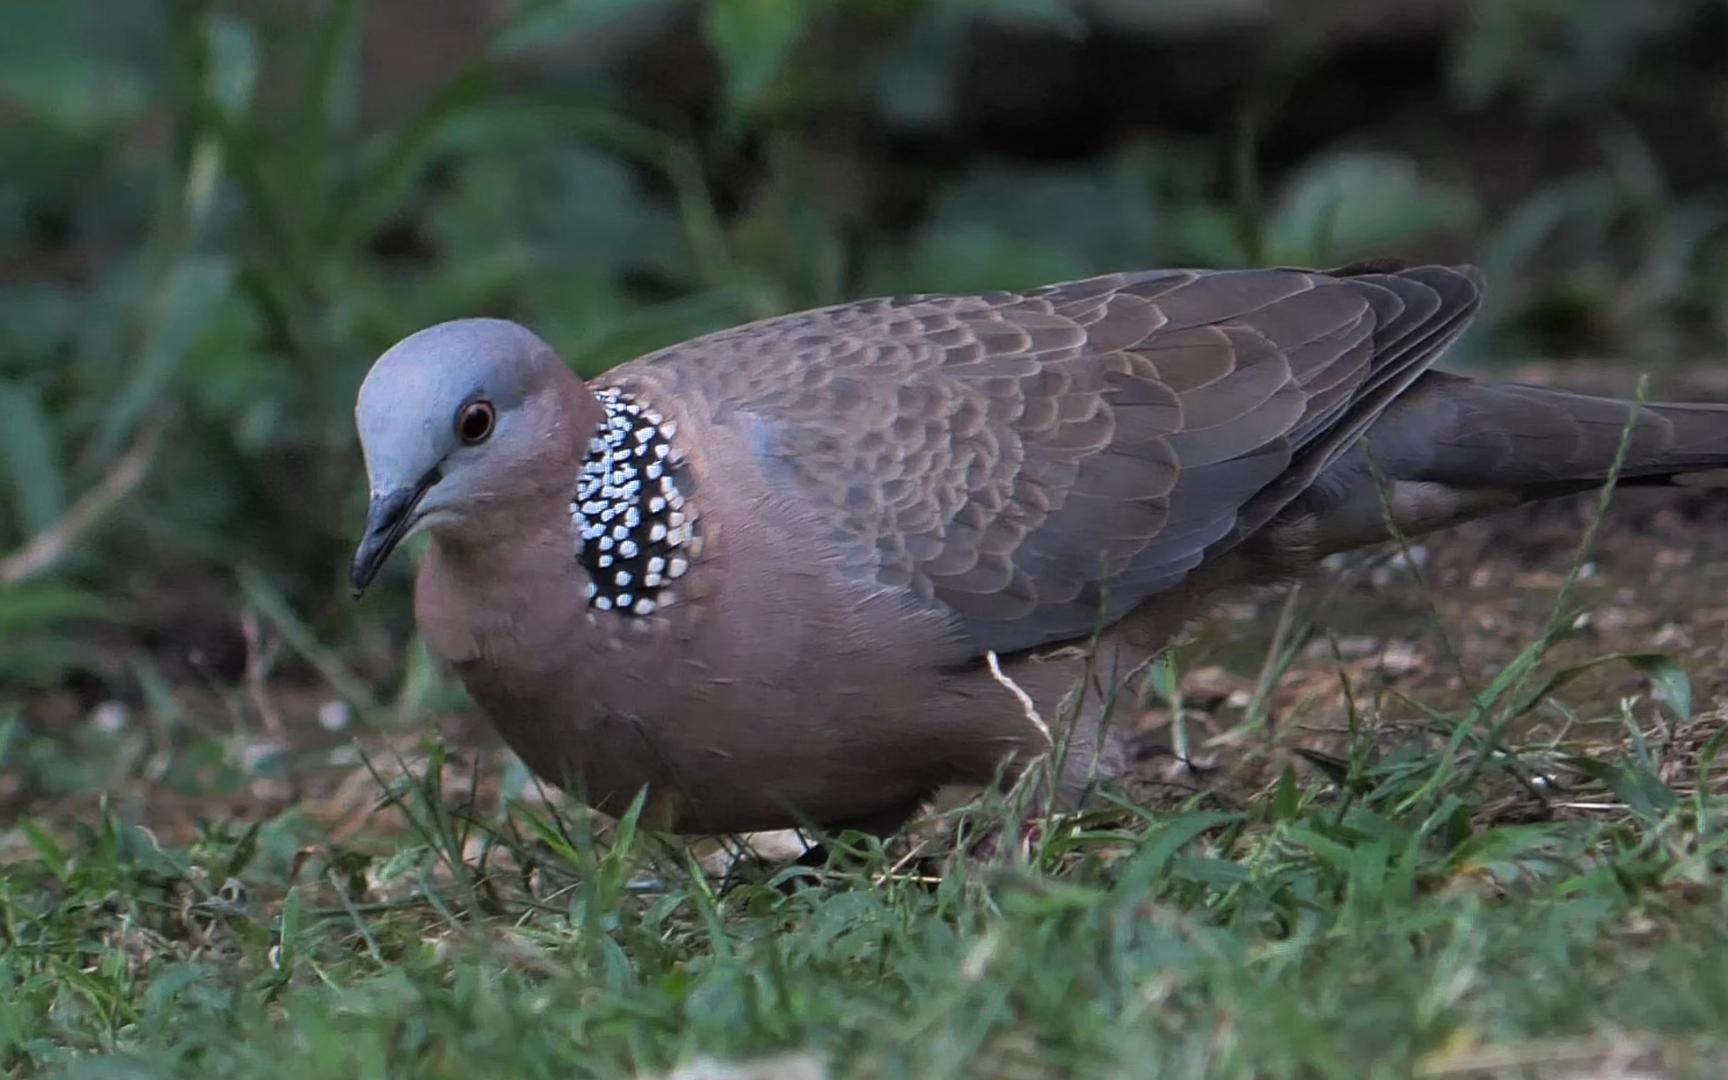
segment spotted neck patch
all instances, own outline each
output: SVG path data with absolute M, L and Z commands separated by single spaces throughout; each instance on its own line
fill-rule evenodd
M 697 545 L 694 520 L 677 483 L 676 470 L 685 455 L 673 445 L 677 426 L 616 388 L 595 391 L 606 417 L 590 442 L 588 454 L 580 470 L 570 512 L 576 540 L 576 556 L 591 578 L 585 592 L 591 609 L 646 616 L 673 602 L 670 583 L 687 572 Z

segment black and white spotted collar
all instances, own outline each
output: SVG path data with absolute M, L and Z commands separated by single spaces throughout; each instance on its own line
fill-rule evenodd
M 646 617 L 674 601 L 670 583 L 687 572 L 697 547 L 694 518 L 678 485 L 677 470 L 685 455 L 673 444 L 677 425 L 614 387 L 595 391 L 607 417 L 590 442 L 588 455 L 580 470 L 570 512 L 575 534 L 577 558 L 591 578 L 586 590 L 590 608 Z

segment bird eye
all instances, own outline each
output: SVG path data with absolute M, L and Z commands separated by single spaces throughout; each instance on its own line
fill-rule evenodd
M 470 445 L 478 444 L 486 440 L 494 429 L 496 416 L 494 407 L 488 401 L 478 400 L 464 405 L 458 412 L 455 425 L 458 436 L 463 443 Z

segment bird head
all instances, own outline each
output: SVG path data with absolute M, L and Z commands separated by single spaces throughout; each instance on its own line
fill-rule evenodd
M 370 498 L 365 531 L 351 567 L 351 586 L 360 597 L 394 549 L 407 537 L 423 531 L 455 537 L 509 528 L 501 513 L 572 475 L 570 403 L 586 401 L 598 414 L 593 398 L 544 341 L 517 323 L 494 319 L 467 319 L 438 324 L 403 339 L 378 358 L 360 388 L 355 415 L 369 481 Z

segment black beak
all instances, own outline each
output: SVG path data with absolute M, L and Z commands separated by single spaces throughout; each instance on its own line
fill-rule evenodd
M 375 494 L 370 501 L 365 532 L 356 552 L 350 575 L 352 596 L 357 599 L 362 596 L 384 563 L 410 528 L 415 518 L 414 511 L 427 491 L 439 477 L 435 469 L 413 489 L 398 489 Z

